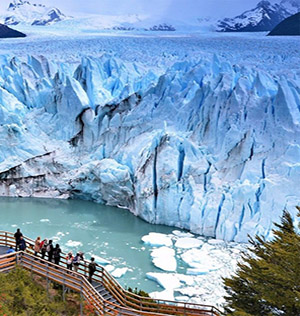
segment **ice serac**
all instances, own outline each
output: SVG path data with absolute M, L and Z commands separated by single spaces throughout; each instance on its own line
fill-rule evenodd
M 178 62 L 164 71 L 150 69 L 138 63 L 128 63 L 108 54 L 98 58 L 83 58 L 80 64 L 54 63 L 43 57 L 29 57 L 27 61 L 1 56 L 0 79 L 0 147 L 0 194 L 14 196 L 42 196 L 89 199 L 97 202 L 126 208 L 151 223 L 173 225 L 200 234 L 226 240 L 247 241 L 247 234 L 261 234 L 270 238 L 272 225 L 285 208 L 295 214 L 294 206 L 299 204 L 300 148 L 300 97 L 299 74 L 291 72 L 287 75 L 275 71 L 271 74 L 246 66 L 234 65 L 217 56 L 211 58 Z

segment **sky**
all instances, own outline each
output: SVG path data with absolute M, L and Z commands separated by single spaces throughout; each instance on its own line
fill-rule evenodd
M 55 6 L 62 10 L 65 14 L 84 13 L 93 13 L 113 15 L 126 14 L 145 14 L 159 17 L 162 16 L 170 15 L 174 18 L 200 17 L 204 17 L 208 16 L 213 17 L 227 16 L 229 17 L 237 15 L 248 9 L 253 8 L 260 0 L 28 0 L 32 3 L 42 3 L 48 6 Z M 0 0 L 0 11 L 3 12 L 8 6 L 11 1 L 9 0 Z M 276 2 L 276 0 L 271 0 L 271 2 Z

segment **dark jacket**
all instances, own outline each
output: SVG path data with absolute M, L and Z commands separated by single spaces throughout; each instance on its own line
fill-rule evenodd
M 53 255 L 54 249 L 53 244 L 49 244 L 48 243 L 47 248 L 49 248 L 48 255 L 51 256 Z
M 54 258 L 60 258 L 61 250 L 60 248 L 55 248 L 53 252 Z
M 97 263 L 93 262 L 90 262 L 89 267 L 88 265 L 89 270 L 89 274 L 94 274 L 95 270 L 96 272 Z
M 14 235 L 15 240 L 19 243 L 21 236 L 22 236 L 24 235 L 20 232 L 16 232 Z
M 23 239 L 19 241 L 19 248 L 21 251 L 25 251 L 26 249 L 26 243 L 24 239 Z

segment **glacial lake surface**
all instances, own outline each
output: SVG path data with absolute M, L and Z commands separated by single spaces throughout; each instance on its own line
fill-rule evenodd
M 59 243 L 64 252 L 73 251 L 71 252 L 83 251 L 87 260 L 94 256 L 99 263 L 102 258 L 108 261 L 107 270 L 117 277 L 117 281 L 124 287 L 138 288 L 150 293 L 151 297 L 156 298 L 174 300 L 213 305 L 221 307 L 224 301 L 225 293 L 222 278 L 228 276 L 234 272 L 242 251 L 246 250 L 245 245 L 202 237 L 171 227 L 160 225 L 152 225 L 131 214 L 128 210 L 105 206 L 86 201 L 22 198 L 12 198 L 0 197 L 0 230 L 15 232 L 19 227 L 24 235 L 33 239 L 37 237 L 52 239 L 54 244 Z M 153 253 L 158 250 L 160 257 L 152 259 Z M 147 244 L 140 239 L 147 235 Z M 167 243 L 167 247 L 161 248 L 163 244 L 164 239 Z M 169 268 L 175 264 L 174 270 Z M 164 235 L 154 235 L 159 233 Z
M 125 210 L 101 205 L 86 201 L 74 200 L 63 200 L 20 198 L 0 198 L 0 230 L 15 232 L 16 228 L 20 228 L 23 234 L 33 239 L 37 237 L 53 239 L 55 243 L 59 243 L 63 251 L 84 251 L 86 259 L 90 259 L 92 254 L 108 260 L 116 268 L 129 268 L 125 275 L 117 280 L 123 286 L 137 287 L 149 292 L 161 289 L 157 283 L 146 278 L 146 272 L 163 272 L 152 265 L 150 254 L 151 247 L 146 245 L 141 241 L 141 237 L 151 232 L 158 232 L 166 234 L 171 233 L 174 228 L 160 225 L 153 225 L 149 224 Z

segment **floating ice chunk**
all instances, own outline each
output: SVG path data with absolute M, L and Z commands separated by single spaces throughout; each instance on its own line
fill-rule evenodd
M 51 238 L 54 243 L 58 242 L 60 239 L 60 237 L 56 236 L 54 236 Z
M 155 249 L 151 252 L 151 257 L 153 257 L 154 258 L 163 256 L 168 257 L 174 257 L 175 255 L 175 250 L 164 246 L 165 247 L 162 247 Z
M 197 248 L 203 245 L 203 242 L 200 240 L 194 238 L 184 237 L 185 238 L 180 238 L 176 241 L 175 246 L 175 247 L 180 248 L 188 249 L 193 248 Z
M 99 264 L 103 265 L 107 265 L 111 262 L 101 257 L 96 255 L 92 255 L 92 257 L 94 257 L 96 262 Z
M 149 296 L 154 299 L 157 299 L 174 301 L 174 294 L 173 290 L 169 289 L 166 289 L 168 290 L 153 292 L 149 293 Z
M 82 243 L 78 241 L 68 240 L 66 244 L 67 247 L 82 247 L 83 245 Z
M 128 268 L 126 267 L 124 268 L 118 268 L 116 269 L 111 273 L 113 277 L 117 278 L 121 278 L 128 270 Z
M 165 271 L 175 272 L 177 267 L 177 262 L 175 258 L 175 251 L 172 249 L 164 246 L 159 248 L 155 249 L 151 252 L 151 256 L 153 259 L 152 261 L 155 266 Z
M 180 288 L 175 291 L 185 296 L 190 297 L 202 295 L 206 293 L 206 290 L 202 288 L 204 287 L 198 286 L 192 286 L 194 287 L 188 286 L 190 287 Z
M 50 222 L 50 220 L 48 219 L 41 219 L 40 222 Z
M 110 273 L 116 268 L 112 265 L 109 264 L 105 266 L 105 270 Z
M 195 286 L 196 282 L 196 280 L 193 276 L 189 275 L 181 274 L 177 274 L 177 276 L 181 283 L 188 286 Z
M 162 246 L 166 246 L 169 247 L 173 245 L 171 237 L 168 236 L 164 234 L 150 232 L 149 234 L 142 237 L 142 241 L 146 244 L 153 246 L 158 246 L 158 247 Z
M 185 262 L 192 268 L 196 268 L 196 269 L 203 266 L 207 267 L 211 267 L 213 262 L 213 258 L 207 253 L 202 251 L 199 249 L 192 249 L 181 255 L 181 256 L 184 262 Z
M 226 242 L 224 240 L 216 239 L 209 239 L 208 242 L 209 244 L 214 245 L 222 245 Z
M 176 230 L 172 231 L 173 234 L 174 235 L 178 237 L 194 237 L 194 235 L 188 232 L 178 231 L 180 230 Z
M 177 296 L 176 295 L 175 300 L 181 302 L 185 302 L 189 301 L 190 298 L 187 296 Z
M 146 273 L 147 278 L 156 282 L 165 289 L 175 289 L 181 286 L 181 283 L 177 275 L 175 274 L 163 273 L 159 273 L 150 272 Z
M 195 268 L 188 268 L 186 272 L 189 275 L 203 275 L 209 273 L 211 271 L 208 267 L 202 266 L 204 267 L 199 268 L 201 267 Z

